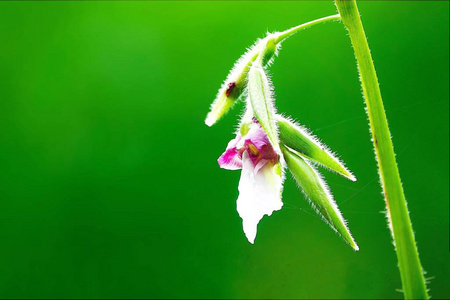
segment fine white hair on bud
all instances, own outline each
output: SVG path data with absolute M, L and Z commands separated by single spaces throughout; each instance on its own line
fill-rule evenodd
M 261 63 L 265 65 L 270 65 L 273 61 L 275 55 L 277 55 L 280 43 L 274 43 L 274 36 L 269 33 L 264 39 L 259 39 L 238 59 L 229 73 L 225 81 L 220 88 L 215 99 L 210 108 L 210 110 L 205 121 L 206 125 L 211 126 L 219 120 L 245 93 L 244 93 L 247 83 L 247 75 L 252 65 L 258 57 L 262 57 Z
M 279 147 L 278 128 L 276 120 L 276 112 L 273 88 L 273 86 L 265 70 L 261 64 L 255 64 L 250 68 L 248 79 L 248 98 L 254 115 L 266 132 L 276 152 L 281 153 Z
M 356 181 L 356 177 L 346 168 L 344 162 L 339 159 L 336 153 L 333 152 L 328 146 L 324 144 L 305 127 L 300 125 L 291 118 L 277 115 L 278 126 L 279 130 L 279 135 L 282 143 L 288 147 L 296 151 L 313 162 L 322 166 L 347 178 L 352 181 Z
M 302 156 L 291 149 L 282 146 L 281 148 L 288 168 L 296 181 L 299 188 L 303 193 L 316 211 L 332 229 L 336 231 L 356 252 L 360 249 L 354 240 L 347 226 L 347 223 L 342 216 L 327 185 L 320 174 L 307 159 Z
M 217 95 L 210 108 L 210 111 L 207 116 L 205 122 L 207 126 L 211 126 L 217 122 L 239 99 L 246 89 L 246 84 L 247 74 L 250 68 L 257 58 L 260 58 L 259 64 L 264 67 L 270 66 L 281 47 L 281 43 L 289 37 L 302 30 L 323 22 L 340 19 L 340 15 L 333 15 L 302 24 L 281 32 L 271 33 L 267 32 L 266 37 L 262 39 L 258 39 L 236 62 L 219 90 Z

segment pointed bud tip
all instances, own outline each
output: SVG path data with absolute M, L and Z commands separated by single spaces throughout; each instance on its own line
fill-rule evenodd
M 354 251 L 359 251 L 359 247 L 353 238 L 354 237 L 350 237 L 350 240 L 347 240 L 347 241 L 351 247 L 352 247 Z
M 208 115 L 205 121 L 205 124 L 209 127 L 210 127 L 216 122 Z
M 357 179 L 354 175 L 350 174 L 348 175 L 350 176 L 347 176 L 348 179 L 354 182 L 358 181 L 357 180 Z

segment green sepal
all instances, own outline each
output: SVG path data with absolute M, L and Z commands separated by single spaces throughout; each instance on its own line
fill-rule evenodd
M 321 144 L 317 138 L 309 134 L 307 130 L 297 125 L 293 122 L 277 114 L 279 136 L 281 143 L 298 152 L 304 157 L 321 165 L 326 168 L 339 174 L 353 181 L 357 180 L 349 170 L 345 168 L 344 164 L 336 157 L 332 153 L 326 146 Z
M 253 113 L 253 114 L 265 131 L 275 151 L 280 153 L 276 117 L 276 112 L 272 95 L 271 85 L 263 67 L 260 65 L 254 64 L 249 71 L 248 80 L 248 97 Z
M 359 249 L 350 232 L 346 225 L 346 223 L 341 214 L 326 184 L 322 179 L 319 173 L 304 159 L 296 153 L 282 145 L 281 144 L 281 149 L 288 168 L 302 191 L 310 202 L 312 206 L 333 229 L 355 250 L 358 251 Z

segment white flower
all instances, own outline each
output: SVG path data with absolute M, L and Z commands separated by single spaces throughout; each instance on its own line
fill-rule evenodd
M 232 170 L 242 169 L 239 185 L 239 196 L 237 200 L 237 210 L 243 221 L 243 230 L 249 242 L 253 244 L 257 233 L 257 225 L 264 215 L 270 216 L 273 211 L 280 210 L 283 205 L 281 198 L 283 179 L 280 161 L 280 157 L 274 150 L 265 132 L 258 122 L 254 122 L 244 137 L 237 133 L 236 138 L 230 141 L 225 152 L 219 157 L 218 162 L 221 168 Z

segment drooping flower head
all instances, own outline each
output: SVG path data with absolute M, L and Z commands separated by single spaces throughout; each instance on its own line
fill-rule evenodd
M 283 178 L 280 161 L 280 155 L 275 152 L 269 140 L 267 135 L 259 123 L 255 120 L 249 127 L 247 133 L 243 136 L 239 132 L 234 139 L 230 141 L 225 152 L 218 159 L 219 166 L 224 169 L 233 170 L 242 169 L 241 177 L 239 185 L 239 196 L 237 202 L 237 210 L 240 216 L 243 220 L 243 229 L 250 243 L 254 243 L 257 231 L 257 225 L 264 215 L 270 216 L 273 211 L 280 210 L 283 205 L 281 198 L 282 186 Z
M 325 182 L 313 165 L 318 164 L 346 177 L 352 181 L 356 180 L 339 159 L 304 128 L 277 114 L 272 84 L 267 73 L 267 66 L 277 52 L 280 42 L 299 30 L 315 22 L 311 22 L 280 33 L 271 34 L 256 43 L 254 47 L 240 59 L 219 91 L 205 122 L 209 126 L 215 123 L 241 96 L 246 98 L 247 109 L 235 138 L 230 141 L 225 151 L 218 159 L 219 167 L 230 170 L 242 170 L 238 189 L 237 210 L 243 221 L 243 228 L 248 241 L 253 244 L 257 233 L 257 225 L 264 215 L 270 216 L 273 212 L 281 209 L 283 205 L 281 198 L 284 177 L 283 169 L 288 168 L 302 191 L 313 207 L 330 227 L 338 233 L 356 250 L 359 250 Z

